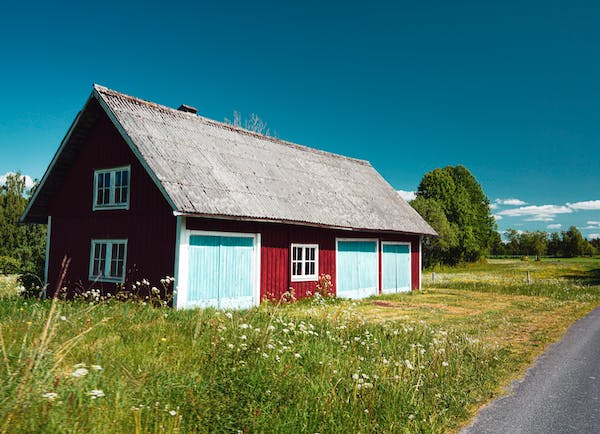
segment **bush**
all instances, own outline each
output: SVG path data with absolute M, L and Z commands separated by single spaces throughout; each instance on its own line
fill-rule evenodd
M 20 266 L 20 262 L 16 259 L 11 257 L 5 256 L 0 256 L 0 274 L 15 274 L 19 272 Z

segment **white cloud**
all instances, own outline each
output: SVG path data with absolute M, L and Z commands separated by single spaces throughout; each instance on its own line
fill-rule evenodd
M 494 210 L 498 208 L 498 205 L 496 203 L 492 203 L 489 205 L 489 209 L 492 210 Z
M 25 182 L 26 188 L 27 190 L 31 188 L 34 184 L 33 179 L 29 176 L 24 174 L 25 178 Z M 4 185 L 8 176 L 8 175 L 12 175 L 15 173 L 13 172 L 8 172 L 3 175 L 0 175 L 0 185 Z
M 397 190 L 397 192 L 404 200 L 409 201 L 413 200 L 416 196 L 416 192 L 412 191 Z
M 588 229 L 599 228 L 600 230 L 600 221 L 587 221 L 588 226 L 584 229 Z
M 509 198 L 507 199 L 497 199 L 496 198 L 495 203 L 499 205 L 520 206 L 525 205 L 527 203 L 519 199 L 513 198 Z
M 549 224 L 548 226 L 547 224 L 547 229 L 560 229 L 562 226 L 562 224 Z
M 516 217 L 529 217 L 524 220 L 527 221 L 541 221 L 548 222 L 553 221 L 556 215 L 572 213 L 573 211 L 569 206 L 550 205 L 532 206 L 528 206 L 500 211 L 498 214 L 503 216 Z
M 589 240 L 596 239 L 600 239 L 600 233 L 590 233 L 592 234 L 588 234 L 587 239 Z
M 567 203 L 567 206 L 573 209 L 578 210 L 600 210 L 600 200 L 591 200 L 589 201 L 584 201 L 573 203 Z

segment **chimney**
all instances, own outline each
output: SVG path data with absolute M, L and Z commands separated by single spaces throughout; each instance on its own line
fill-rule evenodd
M 185 104 L 181 104 L 178 109 L 180 111 L 186 112 L 188 113 L 197 114 L 197 112 L 198 112 L 196 108 Z

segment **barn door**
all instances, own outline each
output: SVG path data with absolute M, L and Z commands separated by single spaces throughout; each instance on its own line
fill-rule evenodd
M 378 263 L 377 242 L 373 240 L 338 240 L 337 245 L 336 263 L 337 289 L 337 296 L 342 297 L 355 299 L 367 297 L 378 293 Z
M 188 284 L 186 305 L 190 306 L 226 308 L 250 308 L 254 303 L 253 291 L 255 279 L 254 242 L 254 237 L 219 236 L 215 235 L 191 235 L 189 246 L 189 261 Z
M 382 292 L 387 294 L 410 291 L 411 285 L 411 273 L 410 250 L 410 245 L 406 243 L 382 242 Z

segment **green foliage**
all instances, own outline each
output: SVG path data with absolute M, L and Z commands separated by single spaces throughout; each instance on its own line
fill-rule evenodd
M 8 175 L 5 183 L 0 190 L 0 257 L 10 258 L 10 266 L 17 269 L 12 272 L 35 274 L 38 278 L 38 283 L 42 278 L 44 271 L 46 235 L 46 225 L 30 224 L 25 225 L 19 224 L 19 220 L 27 205 L 28 200 L 25 196 L 26 190 L 25 177 L 17 173 Z M 4 259 L 4 264 L 8 264 L 9 259 Z M 0 261 L 0 271 L 4 267 Z M 30 198 L 33 191 L 29 191 Z
M 581 232 L 574 225 L 566 231 L 549 233 L 543 231 L 525 232 L 509 229 L 504 233 L 507 241 L 502 251 L 495 252 L 496 254 L 515 255 L 526 255 L 538 257 L 544 255 L 548 255 L 556 257 L 566 257 L 591 256 L 594 252 L 594 246 L 582 236 Z
M 423 263 L 426 268 L 444 263 L 445 260 L 458 245 L 458 238 L 456 225 L 451 225 L 438 201 L 434 199 L 426 199 L 422 196 L 417 196 L 410 204 L 431 226 L 439 235 L 439 237 L 428 237 L 423 240 Z
M 442 230 L 441 236 L 448 239 L 432 246 L 432 253 L 436 261 L 447 264 L 454 264 L 465 261 L 470 262 L 476 261 L 489 252 L 494 240 L 495 222 L 490 213 L 489 202 L 477 180 L 464 166 L 448 166 L 442 169 L 438 168 L 424 175 L 418 188 L 417 197 L 411 204 L 416 203 L 416 210 L 424 213 L 423 217 L 436 229 L 435 224 Z M 447 224 L 443 220 L 440 215 L 440 211 L 444 214 Z M 433 252 L 437 247 L 441 248 Z

